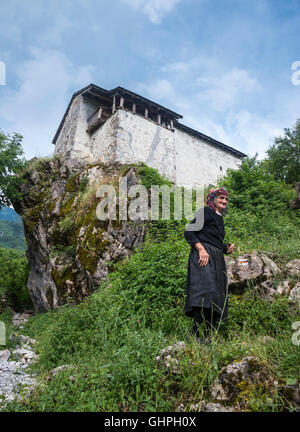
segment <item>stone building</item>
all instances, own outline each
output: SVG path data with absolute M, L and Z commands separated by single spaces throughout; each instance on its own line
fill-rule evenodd
M 246 155 L 239 151 L 187 126 L 180 123 L 181 115 L 150 100 L 124 88 L 118 87 L 111 90 L 106 90 L 95 85 L 91 84 L 74 93 L 53 140 L 55 147 L 54 154 L 63 154 L 68 157 L 80 159 L 89 163 L 99 161 L 106 163 L 117 161 L 124 163 L 144 162 L 151 167 L 156 168 L 162 174 L 178 185 L 202 185 L 215 184 L 218 177 L 224 175 L 228 168 L 237 169 Z

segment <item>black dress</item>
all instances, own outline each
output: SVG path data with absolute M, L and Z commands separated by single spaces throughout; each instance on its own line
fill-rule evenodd
M 203 219 L 202 228 L 200 225 L 199 230 L 193 231 L 186 229 L 184 233 L 185 238 L 191 247 L 188 264 L 186 291 L 185 311 L 185 315 L 193 317 L 195 308 L 203 308 L 212 309 L 218 317 L 218 320 L 222 321 L 227 320 L 228 310 L 227 276 L 225 262 L 223 254 L 226 251 L 227 245 L 223 243 L 225 233 L 223 217 L 215 212 L 211 207 L 207 206 L 199 210 L 197 214 L 202 211 Z M 209 256 L 208 264 L 204 266 L 198 265 L 199 255 L 199 251 L 193 246 L 199 242 L 204 246 Z M 195 223 L 196 217 L 191 223 Z

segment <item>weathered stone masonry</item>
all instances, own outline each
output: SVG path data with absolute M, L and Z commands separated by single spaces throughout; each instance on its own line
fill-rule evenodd
M 229 168 L 238 169 L 245 154 L 186 126 L 178 122 L 183 116 L 121 87 L 108 91 L 92 84 L 74 94 L 54 138 L 55 154 L 61 154 L 67 157 L 79 159 L 88 163 L 98 162 L 109 163 L 113 162 L 130 163 L 143 162 L 156 169 L 162 174 L 178 185 L 202 185 L 215 184 L 219 176 L 223 176 Z

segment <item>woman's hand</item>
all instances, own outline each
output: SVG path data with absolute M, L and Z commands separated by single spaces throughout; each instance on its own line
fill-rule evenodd
M 203 246 L 200 250 L 199 248 L 199 257 L 198 264 L 200 264 L 200 266 L 204 266 L 208 264 L 209 259 L 209 255 L 204 247 Z
M 226 254 L 227 252 L 227 254 L 231 254 L 234 250 L 235 246 L 233 243 L 228 243 L 227 248 Z

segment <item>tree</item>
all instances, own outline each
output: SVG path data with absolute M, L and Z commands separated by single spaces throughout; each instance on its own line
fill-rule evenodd
M 288 128 L 284 129 L 284 136 L 275 137 L 274 143 L 267 151 L 268 158 L 265 161 L 266 167 L 269 172 L 274 175 L 274 178 L 278 180 L 283 180 L 287 183 L 293 185 L 300 180 L 300 118 L 292 130 Z
M 5 134 L 0 129 L 0 208 L 11 204 L 11 198 L 18 196 L 18 189 L 19 179 L 16 174 L 18 174 L 25 165 L 25 158 L 23 157 L 24 153 L 22 148 L 21 143 L 23 137 L 19 134 L 15 133 L 13 135 Z

